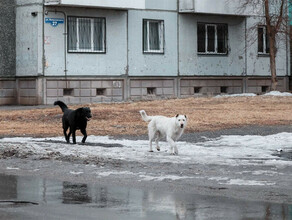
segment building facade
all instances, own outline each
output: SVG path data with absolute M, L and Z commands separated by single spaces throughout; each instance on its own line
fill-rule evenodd
M 217 0 L 215 4 L 212 0 L 122 0 L 118 1 L 102 0 L 0 0 L 0 6 L 5 9 L 0 11 L 0 17 L 6 21 L 0 25 L 1 30 L 0 71 L 0 104 L 23 104 L 27 105 L 44 104 L 51 104 L 58 99 L 69 103 L 114 102 L 134 100 L 212 95 L 223 93 L 241 93 L 245 92 L 262 93 L 270 90 L 269 50 L 261 8 L 248 8 L 239 11 L 240 1 Z M 290 63 L 289 40 L 285 36 L 279 41 L 277 59 L 278 90 L 283 91 L 289 90 Z

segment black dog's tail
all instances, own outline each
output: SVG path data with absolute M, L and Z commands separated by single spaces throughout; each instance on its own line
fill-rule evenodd
M 54 105 L 59 105 L 62 110 L 63 113 L 66 109 L 68 109 L 67 105 L 61 101 L 56 101 L 55 100 Z

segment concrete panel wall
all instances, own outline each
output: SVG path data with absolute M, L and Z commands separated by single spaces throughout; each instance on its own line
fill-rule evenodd
M 81 0 L 83 1 L 77 0 L 58 0 L 54 1 L 50 0 L 46 0 L 45 4 L 58 5 L 58 4 L 77 7 L 93 7 L 110 8 L 125 9 L 130 8 L 141 9 L 145 9 L 145 0 L 121 0 L 117 1 L 107 0 Z
M 10 0 L 0 0 L 0 9 L 1 7 L 0 14 L 1 21 L 0 24 L 0 76 L 6 77 L 15 76 L 16 72 L 15 61 L 16 57 L 15 44 L 15 38 L 16 40 L 15 31 L 16 31 L 15 26 L 15 5 L 14 1 Z
M 42 104 L 39 102 L 38 95 L 38 89 L 40 89 L 37 82 L 37 79 L 19 79 L 17 83 L 18 83 L 17 87 L 18 95 L 18 104 L 23 105 L 33 105 Z
M 180 96 L 182 97 L 186 97 L 202 95 L 217 95 L 222 93 L 231 94 L 235 94 L 242 93 L 243 91 L 243 83 L 242 78 L 228 78 L 230 79 L 224 78 L 208 78 L 210 79 L 202 78 L 182 78 L 180 82 Z
M 17 94 L 16 89 L 16 81 L 14 80 L 8 80 L 10 79 L 4 80 L 5 79 L 1 80 L 0 81 L 0 105 L 10 105 L 17 104 L 16 95 Z
M 177 11 L 177 0 L 158 0 L 160 1 L 154 0 L 146 0 L 146 9 L 164 10 L 168 10 Z
M 90 9 L 66 8 L 55 8 L 59 13 L 49 13 L 45 17 L 64 18 L 64 13 L 68 16 L 93 17 L 105 17 L 106 21 L 106 53 L 102 54 L 90 53 L 68 53 L 64 43 L 64 26 L 66 24 L 60 24 L 56 27 L 53 27 L 49 24 L 45 24 L 44 28 L 45 30 L 45 39 L 48 39 L 48 43 L 45 44 L 45 58 L 46 62 L 45 73 L 46 76 L 64 76 L 65 64 L 64 52 L 66 52 L 66 60 L 67 76 L 103 76 L 107 75 L 114 76 L 126 74 L 127 68 L 127 11 L 106 10 Z M 54 8 L 46 8 L 46 10 L 50 11 L 54 10 Z
M 47 79 L 45 85 L 46 83 L 46 104 L 53 104 L 57 100 L 61 100 L 67 103 L 75 104 L 82 103 L 105 102 L 118 102 L 124 100 L 124 91 L 123 93 L 124 85 L 124 81 L 120 79 L 113 80 L 105 79 L 95 80 L 97 79 L 86 79 L 82 80 L 78 79 L 71 79 L 67 80 L 61 79 Z
M 129 32 L 128 36 L 129 48 L 129 76 L 173 76 L 177 75 L 178 71 L 177 56 L 177 13 L 173 12 L 153 11 L 143 11 L 129 10 Z M 149 19 L 164 20 L 164 25 L 165 35 L 164 54 L 143 54 L 143 19 Z
M 174 79 L 132 79 L 130 82 L 130 99 L 133 100 L 145 100 L 161 98 L 171 98 L 176 97 L 176 80 Z
M 42 5 L 29 5 L 19 6 L 16 9 L 16 76 L 33 76 L 42 75 L 42 57 L 43 59 L 42 50 Z
M 216 0 L 216 4 L 214 4 L 214 0 L 194 0 L 194 11 L 197 13 L 217 14 L 230 15 L 239 15 L 258 16 L 263 15 L 263 8 L 261 4 L 251 4 L 246 7 L 243 7 L 244 1 L 240 0 Z M 183 1 L 185 0 L 180 0 Z
M 270 90 L 271 82 L 270 78 L 260 77 L 257 77 L 253 78 L 248 78 L 247 81 L 247 92 L 252 93 L 260 94 L 271 91 Z M 288 84 L 287 82 L 288 78 L 284 77 L 279 77 L 278 80 L 277 90 L 281 92 L 284 92 L 288 90 Z
M 250 17 L 252 18 L 247 18 L 247 38 L 246 42 L 247 46 L 247 55 L 246 72 L 248 76 L 271 76 L 270 69 L 270 61 L 269 56 L 258 55 L 258 51 L 257 47 L 258 43 L 257 38 L 257 26 L 261 24 L 262 25 L 266 23 L 258 18 L 254 18 Z M 277 48 L 276 67 L 278 76 L 283 76 L 288 75 L 289 71 L 288 69 L 289 65 L 289 52 L 286 47 L 288 42 L 286 42 L 285 36 L 279 36 L 277 44 Z
M 245 31 L 245 25 L 244 18 L 236 17 L 221 16 L 206 16 L 191 14 L 181 14 L 179 17 L 179 67 L 180 75 L 183 76 L 238 76 L 243 75 L 245 71 L 245 45 L 244 41 Z M 227 55 L 201 55 L 197 53 L 197 22 L 210 23 L 221 23 L 228 24 L 228 46 L 229 50 Z

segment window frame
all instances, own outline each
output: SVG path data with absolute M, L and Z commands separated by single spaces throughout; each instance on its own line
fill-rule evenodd
M 165 50 L 165 24 L 164 20 L 152 19 L 143 19 L 142 24 L 142 36 L 143 34 L 142 41 L 142 49 L 144 54 L 164 54 Z M 159 27 L 158 29 L 159 33 L 159 45 L 160 49 L 158 50 L 153 50 L 149 49 L 150 42 L 149 33 L 149 23 L 151 22 L 158 23 Z M 145 39 L 144 24 L 146 21 L 147 23 L 147 39 Z M 145 48 L 145 40 L 147 40 L 147 44 L 146 44 L 148 48 Z
M 92 17 L 74 16 L 67 16 L 67 52 L 70 53 L 78 53 L 101 54 L 105 54 L 106 52 L 106 18 L 104 17 Z M 89 49 L 81 49 L 79 48 L 80 44 L 79 45 L 78 40 L 80 37 L 78 33 L 79 33 L 79 20 L 90 20 L 91 38 L 91 43 L 90 41 L 91 48 Z M 103 32 L 102 35 L 103 39 L 102 42 L 102 46 L 103 50 L 94 50 L 94 19 L 101 20 L 102 22 L 102 28 Z M 69 28 L 69 19 L 72 18 L 76 18 L 76 49 L 70 49 L 70 45 L 69 39 L 70 35 Z
M 257 47 L 258 45 L 257 51 L 259 56 L 269 56 L 270 54 L 270 49 L 268 44 L 268 48 L 267 45 L 268 43 L 269 45 L 269 40 L 268 36 L 267 29 L 266 25 L 259 25 L 257 29 L 257 40 L 258 42 Z M 262 29 L 263 30 L 262 35 L 263 40 L 262 41 L 262 45 L 261 45 L 263 49 L 263 50 L 261 53 L 259 50 L 260 43 L 259 38 L 259 29 Z
M 228 55 L 229 48 L 228 44 L 229 40 L 228 35 L 228 24 L 226 23 L 214 23 L 198 22 L 197 25 L 197 53 L 200 55 L 224 55 L 224 56 Z M 218 32 L 218 26 L 220 26 L 224 27 L 224 33 L 223 37 L 224 42 L 225 52 L 218 52 L 218 37 L 219 39 Z M 208 27 L 214 27 L 214 38 L 213 42 L 214 46 L 214 51 L 208 51 L 208 45 L 209 47 L 208 38 Z M 205 52 L 199 51 L 199 39 L 203 37 L 201 35 L 199 38 L 199 25 L 204 25 L 204 36 L 203 34 L 204 39 L 204 43 L 205 43 L 204 48 Z

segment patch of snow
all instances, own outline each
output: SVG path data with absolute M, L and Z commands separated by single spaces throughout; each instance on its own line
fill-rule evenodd
M 141 177 L 143 181 L 160 181 L 169 180 L 174 181 L 182 179 L 189 179 L 194 177 L 183 176 L 169 175 L 158 176 L 144 175 L 139 175 L 140 179 Z
M 230 97 L 251 97 L 258 96 L 256 94 L 252 93 L 242 93 L 238 94 L 231 94 L 219 95 L 215 96 L 215 98 Z
M 135 173 L 128 171 L 108 171 L 106 172 L 101 172 L 95 173 L 99 176 L 106 177 L 112 175 L 135 175 Z
M 85 173 L 83 172 L 70 171 L 70 174 L 75 175 L 79 175 Z
M 218 138 L 208 140 L 196 143 L 181 142 L 177 142 L 179 152 L 179 156 L 174 156 L 169 153 L 170 148 L 166 142 L 161 142 L 161 151 L 152 153 L 148 152 L 148 140 L 130 140 L 124 139 L 122 140 L 112 139 L 106 136 L 89 136 L 87 140 L 87 144 L 79 145 L 67 144 L 63 137 L 45 138 L 32 138 L 28 137 L 16 138 L 6 138 L 0 139 L 0 149 L 9 150 L 16 149 L 21 155 L 27 155 L 36 159 L 41 158 L 56 158 L 69 157 L 85 160 L 89 159 L 98 161 L 101 157 L 104 163 L 110 160 L 135 161 L 141 163 L 146 163 L 150 162 L 161 163 L 194 164 L 213 164 L 234 166 L 249 165 L 254 165 L 282 167 L 292 166 L 292 161 L 282 160 L 276 155 L 274 155 L 275 151 L 280 148 L 285 151 L 291 149 L 292 138 L 292 134 L 285 132 L 266 136 L 252 135 L 225 135 Z M 81 141 L 82 137 L 78 135 L 77 142 Z M 105 144 L 112 146 L 110 147 L 104 147 Z
M 15 167 L 8 167 L 5 169 L 10 170 L 19 170 L 21 168 L 15 168 L 17 167 L 13 168 Z
M 252 175 L 263 175 L 272 176 L 279 175 L 283 175 L 283 173 L 275 172 L 277 171 L 262 170 L 256 170 L 258 171 L 254 171 L 253 170 Z
M 264 96 L 292 96 L 292 93 L 286 92 L 272 91 L 271 92 L 265 93 Z
M 269 186 L 277 184 L 274 182 L 263 181 L 251 180 L 235 179 L 231 179 L 225 183 L 223 184 L 232 185 L 237 185 L 254 186 Z M 220 184 L 222 184 L 221 182 Z
M 207 179 L 210 179 L 208 180 L 222 181 L 226 181 L 229 179 L 226 177 L 211 177 Z

